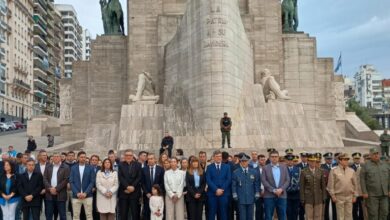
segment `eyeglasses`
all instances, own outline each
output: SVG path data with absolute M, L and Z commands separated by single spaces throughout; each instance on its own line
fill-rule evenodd
M 339 160 L 345 161 L 349 161 L 349 159 L 347 158 L 343 158 Z
M 279 158 L 279 156 L 269 156 L 272 158 Z
M 134 155 L 130 154 L 125 154 L 125 156 L 132 157 Z

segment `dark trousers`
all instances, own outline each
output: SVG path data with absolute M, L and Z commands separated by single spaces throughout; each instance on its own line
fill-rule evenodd
M 136 220 L 140 219 L 139 206 L 139 200 L 137 199 L 128 199 L 120 198 L 119 200 L 120 218 L 122 220 L 127 220 L 128 218 L 129 212 L 130 210 L 130 215 L 132 220 Z
M 145 196 L 143 198 L 143 205 L 144 203 L 142 213 L 143 219 L 147 220 L 150 219 L 151 215 L 151 213 L 149 205 L 149 198 Z
M 356 220 L 363 220 L 364 218 L 363 212 L 363 208 L 362 204 L 363 198 L 361 197 L 357 197 L 356 201 L 357 202 L 353 203 L 353 219 Z
M 66 220 L 66 202 L 64 201 L 49 200 L 45 200 L 45 210 L 46 220 L 53 220 L 53 216 L 55 220 L 56 219 L 58 219 L 55 216 L 55 210 L 57 210 L 60 218 L 60 220 Z
M 40 214 L 40 206 L 35 206 L 37 207 L 24 207 L 22 208 L 23 216 L 23 220 L 31 220 L 29 219 L 35 220 L 39 220 Z
M 264 200 L 265 199 L 262 198 L 258 199 L 255 203 L 255 209 L 256 207 L 255 214 L 255 219 L 258 220 L 264 220 Z
M 188 202 L 187 216 L 191 216 L 191 219 L 194 220 L 200 220 L 202 219 L 203 209 L 203 201 L 190 201 L 192 202 Z
M 253 220 L 253 216 L 254 206 L 253 204 L 241 204 L 237 205 L 239 206 L 239 215 L 240 220 Z
M 228 210 L 229 196 L 224 195 L 222 196 L 215 196 L 213 195 L 208 197 L 208 204 L 209 208 L 208 213 L 208 220 L 215 220 L 215 216 L 218 214 L 218 215 L 220 218 L 220 220 L 227 220 L 228 218 Z
M 100 220 L 100 215 L 97 209 L 97 205 L 96 194 L 96 190 L 93 194 L 93 205 L 92 209 L 93 213 L 93 220 Z
M 330 203 L 331 202 L 332 214 L 332 218 L 333 220 L 337 220 L 337 216 L 336 205 L 333 201 L 332 203 L 331 198 L 327 198 L 325 202 L 324 216 L 324 220 L 330 220 L 329 215 L 330 211 L 329 213 Z
M 272 220 L 273 218 L 275 208 L 276 209 L 278 220 L 286 220 L 286 216 L 287 200 L 286 198 L 265 198 L 264 200 L 265 216 L 265 220 Z
M 304 206 L 300 201 L 299 208 L 299 220 L 305 220 L 305 210 Z
M 228 211 L 229 209 L 228 219 L 231 220 L 239 220 L 239 209 L 238 202 L 232 199 L 234 198 L 230 197 L 229 198 L 229 204 Z
M 297 220 L 299 214 L 300 200 L 301 199 L 287 199 L 287 220 Z
M 225 143 L 225 139 L 227 139 L 228 147 L 232 146 L 230 144 L 230 131 L 221 131 L 222 135 L 222 148 L 224 148 Z

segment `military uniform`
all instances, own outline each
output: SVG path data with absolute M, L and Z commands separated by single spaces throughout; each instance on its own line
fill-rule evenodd
M 253 220 L 254 212 L 254 204 L 256 200 L 260 198 L 260 174 L 256 169 L 240 167 L 233 172 L 232 181 L 232 193 L 233 199 L 238 202 L 239 210 L 239 220 Z
M 386 155 L 389 156 L 389 152 L 390 140 L 390 134 L 384 133 L 383 134 L 382 133 L 380 137 L 381 145 L 380 143 L 382 154 L 382 155 Z
M 227 139 L 228 147 L 229 148 L 231 148 L 230 141 L 230 134 L 232 123 L 231 118 L 229 117 L 227 117 L 227 113 L 223 113 L 226 114 L 226 117 L 221 118 L 220 122 L 220 126 L 222 135 L 222 148 L 224 148 L 225 143 L 225 139 Z
M 332 212 L 332 218 L 333 220 L 337 220 L 337 217 L 336 204 L 332 201 L 328 192 L 326 192 L 326 195 L 324 209 L 324 220 L 329 220 L 330 218 L 330 206 L 331 204 Z M 332 169 L 338 166 L 332 163 L 324 163 L 325 164 L 321 164 L 320 168 L 323 170 L 326 185 L 328 182 L 328 177 L 331 170 Z M 331 152 L 329 152 L 323 155 L 326 160 L 329 159 L 333 159 L 333 155 Z
M 304 204 L 306 216 L 306 220 L 313 220 L 322 219 L 322 208 L 324 200 L 326 196 L 326 188 L 324 176 L 322 169 L 314 168 L 314 172 L 308 167 L 303 169 L 301 173 L 300 180 L 300 199 L 302 204 Z
M 355 220 L 363 220 L 364 218 L 363 203 L 363 199 L 361 191 L 360 180 L 360 176 L 359 178 L 361 168 L 361 164 L 359 163 L 352 163 L 350 167 L 354 170 L 356 174 L 357 184 L 357 193 L 358 195 L 354 204 L 353 202 L 353 212 L 352 210 L 353 218 Z M 352 156 L 355 159 L 361 159 L 361 153 L 357 152 L 355 153 L 353 153 Z
M 300 187 L 299 183 L 300 179 L 300 172 L 301 172 L 300 168 L 296 167 L 297 166 L 293 166 L 291 167 L 287 167 L 288 169 L 289 174 L 290 178 L 290 184 L 286 191 L 287 191 L 287 219 L 292 219 L 296 220 L 298 218 L 300 202 Z
M 373 220 L 386 220 L 389 210 L 388 199 L 389 201 L 390 181 L 390 170 L 389 165 L 382 161 L 377 161 L 375 162 L 371 160 L 366 162 L 362 167 L 360 174 L 360 179 L 361 187 L 363 195 L 367 193 L 368 197 L 366 200 L 368 212 L 368 219 Z M 378 153 L 376 149 L 370 149 L 370 153 Z

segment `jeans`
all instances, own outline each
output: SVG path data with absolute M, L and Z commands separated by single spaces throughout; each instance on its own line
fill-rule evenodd
M 11 203 L 11 204 L 7 202 L 5 205 L 6 206 L 1 205 L 1 209 L 3 214 L 3 219 L 5 220 L 10 219 L 14 220 L 15 218 L 15 214 L 16 208 L 18 204 L 18 202 Z
M 275 208 L 276 208 L 278 219 L 279 220 L 286 220 L 286 216 L 287 200 L 286 198 L 264 198 L 265 219 L 266 220 L 272 220 Z
M 59 217 L 60 217 L 60 220 L 66 220 L 66 201 L 47 200 L 45 200 L 45 210 L 46 220 L 52 220 L 54 215 L 54 209 L 57 208 Z

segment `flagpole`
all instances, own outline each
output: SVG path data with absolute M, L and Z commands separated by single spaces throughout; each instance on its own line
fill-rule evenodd
M 340 56 L 341 66 L 341 75 L 343 75 L 343 65 L 342 62 L 343 64 L 342 59 L 342 52 L 340 52 Z

